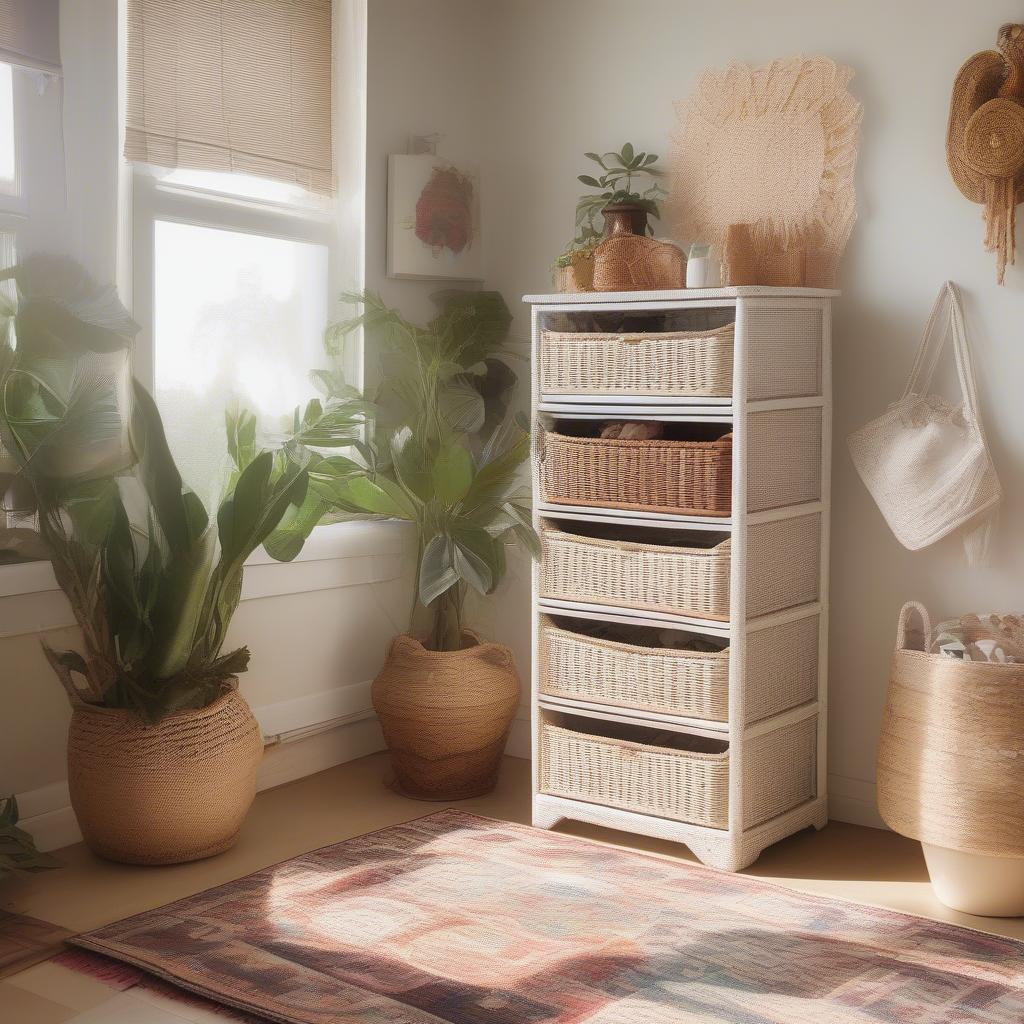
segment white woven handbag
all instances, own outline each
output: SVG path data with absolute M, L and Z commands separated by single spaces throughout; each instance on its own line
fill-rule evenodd
M 961 527 L 968 527 L 963 537 L 968 564 L 982 564 L 986 559 L 994 521 L 994 510 L 1003 495 L 987 446 L 980 415 L 973 368 L 958 291 L 952 282 L 943 284 L 927 325 L 903 396 L 882 415 L 849 436 L 848 443 L 854 464 L 897 539 L 909 550 L 920 550 Z M 951 338 L 963 403 L 958 406 L 928 391 L 947 339 Z

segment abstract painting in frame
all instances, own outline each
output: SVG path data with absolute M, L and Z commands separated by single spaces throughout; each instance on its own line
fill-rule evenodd
M 484 280 L 480 212 L 480 176 L 476 164 L 429 155 L 391 155 L 389 159 L 387 272 L 389 277 L 431 279 Z

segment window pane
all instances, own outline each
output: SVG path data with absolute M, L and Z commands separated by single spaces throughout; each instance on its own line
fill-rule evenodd
M 315 393 L 308 376 L 311 368 L 325 365 L 321 336 L 327 320 L 327 250 L 325 246 L 157 220 L 155 227 L 154 345 L 156 394 L 172 450 L 185 478 L 209 506 L 217 501 L 228 464 L 224 423 L 224 410 L 234 396 L 251 409 L 273 430 L 276 420 Z
M 0 190 L 8 193 L 14 191 L 16 176 L 13 87 L 12 67 L 8 64 L 0 63 Z
M 248 174 L 179 169 L 170 170 L 154 167 L 151 172 L 160 182 L 253 201 L 293 206 L 312 211 L 328 211 L 332 201 L 327 197 L 309 192 L 295 184 Z

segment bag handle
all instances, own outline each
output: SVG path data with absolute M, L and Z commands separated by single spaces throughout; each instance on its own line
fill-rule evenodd
M 922 603 L 915 601 L 909 601 L 902 606 L 899 617 L 896 642 L 896 650 L 927 651 L 931 635 L 931 626 L 929 614 L 926 608 Z
M 913 395 L 924 396 L 929 392 L 946 340 L 951 334 L 957 374 L 968 420 L 982 431 L 973 362 L 967 338 L 964 318 L 958 289 L 953 281 L 946 281 L 941 288 L 932 309 L 901 401 Z

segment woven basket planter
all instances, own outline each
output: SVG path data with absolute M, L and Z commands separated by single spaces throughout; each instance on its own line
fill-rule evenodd
M 68 738 L 68 767 L 71 802 L 87 845 L 100 856 L 127 863 L 168 864 L 196 860 L 222 852 L 233 845 L 255 795 L 257 770 L 264 749 L 260 728 L 249 707 L 235 689 L 204 709 L 178 712 L 149 727 L 131 711 L 79 704 L 74 707 Z
M 938 897 L 955 909 L 988 916 L 1019 916 L 1024 910 L 1024 665 L 965 661 L 927 652 L 930 624 L 922 606 L 910 603 L 902 610 L 897 648 L 892 659 L 887 703 L 883 718 L 877 768 L 879 812 L 894 832 L 922 841 Z M 932 859 L 942 867 L 942 877 L 936 877 Z M 990 888 L 998 877 L 997 891 Z
M 542 467 L 545 498 L 558 503 L 711 516 L 729 516 L 731 507 L 732 438 L 729 434 L 714 441 L 654 440 L 630 440 L 567 436 L 556 432 L 548 432 L 543 436 Z
M 728 397 L 732 392 L 734 324 L 703 332 L 607 333 L 577 333 L 542 331 L 540 341 L 540 390 L 546 394 L 634 394 L 639 395 Z
M 540 790 L 545 793 L 716 828 L 727 828 L 729 775 L 727 743 L 675 732 L 664 732 L 594 719 L 569 718 L 570 728 L 543 719 L 540 738 Z
M 589 602 L 725 620 L 729 618 L 730 546 L 728 537 L 711 547 L 696 546 L 701 541 L 707 541 L 706 534 L 680 535 L 667 532 L 665 545 L 611 539 L 580 533 L 569 533 L 548 521 L 541 530 L 543 552 L 539 575 L 541 596 L 554 599 Z M 672 546 L 678 536 L 694 546 Z
M 725 722 L 728 714 L 728 649 L 715 652 L 702 652 L 653 647 L 595 637 L 558 627 L 549 618 L 543 617 L 539 645 L 541 690 L 545 694 L 620 707 Z
M 494 788 L 512 720 L 519 703 L 520 684 L 510 649 L 499 644 L 479 642 L 473 634 L 466 634 L 471 645 L 457 651 L 443 652 L 427 651 L 417 639 L 403 634 L 394 639 L 386 664 L 373 682 L 373 703 L 390 751 L 398 788 L 406 795 L 427 800 L 458 800 L 487 793 Z

